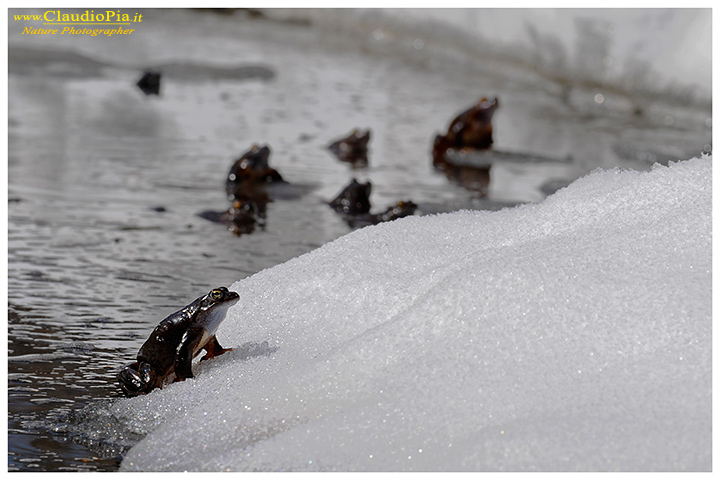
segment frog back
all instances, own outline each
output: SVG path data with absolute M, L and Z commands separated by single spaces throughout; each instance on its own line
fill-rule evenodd
M 146 362 L 153 366 L 159 376 L 166 376 L 173 368 L 176 351 L 179 344 L 186 330 L 192 325 L 199 308 L 198 302 L 194 302 L 179 311 L 172 314 L 167 317 L 157 325 L 149 337 L 139 350 L 137 357 L 139 362 Z

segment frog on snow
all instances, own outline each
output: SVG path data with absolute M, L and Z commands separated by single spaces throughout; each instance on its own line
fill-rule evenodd
M 137 357 L 137 361 L 123 368 L 118 375 L 119 384 L 123 392 L 130 397 L 148 393 L 152 390 L 172 381 L 179 381 L 193 377 L 192 359 L 205 349 L 206 354 L 201 361 L 215 357 L 231 350 L 223 348 L 216 339 L 215 332 L 225 318 L 228 308 L 239 301 L 239 295 L 225 287 L 219 287 L 200 297 L 185 307 L 162 320 L 139 350 Z

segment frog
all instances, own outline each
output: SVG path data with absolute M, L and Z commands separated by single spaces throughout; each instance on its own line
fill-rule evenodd
M 436 168 L 443 168 L 448 162 L 446 155 L 447 149 L 464 150 L 487 150 L 491 148 L 494 142 L 492 137 L 493 133 L 492 118 L 499 105 L 499 99 L 482 97 L 475 105 L 459 114 L 451 121 L 446 134 L 435 136 L 432 152 L 433 164 Z
M 371 192 L 372 186 L 370 182 L 360 183 L 354 177 L 349 184 L 332 200 L 328 204 L 335 210 L 340 213 L 354 215 L 369 213 L 371 206 L 369 198 Z
M 345 222 L 352 228 L 358 228 L 390 221 L 414 214 L 418 207 L 418 205 L 411 201 L 400 201 L 395 204 L 390 206 L 384 211 L 380 213 L 370 213 L 372 206 L 369 198 L 372 189 L 372 185 L 369 180 L 363 183 L 358 182 L 354 177 L 349 184 L 331 201 L 327 203 L 340 214 Z
M 221 346 L 216 337 L 217 328 L 224 321 L 228 308 L 237 303 L 239 299 L 239 294 L 221 286 L 198 298 L 188 305 L 163 319 L 155 328 L 138 352 L 136 361 L 124 367 L 118 374 L 118 379 L 121 389 L 126 396 L 131 397 L 146 394 L 157 388 L 193 377 L 192 364 L 193 358 L 197 356 L 204 350 L 206 354 L 200 361 L 208 360 L 233 350 Z
M 368 213 L 357 215 L 346 215 L 344 219 L 347 224 L 352 228 L 360 228 L 371 225 L 376 225 L 380 223 L 391 221 L 408 216 L 413 215 L 419 206 L 413 202 L 409 201 L 400 201 L 395 204 L 390 206 L 383 212 L 374 214 Z
M 408 216 L 413 215 L 419 206 L 408 199 L 407 201 L 400 201 L 395 204 L 390 206 L 382 213 L 374 214 L 371 220 L 373 224 L 390 221 Z
M 349 163 L 354 167 L 364 167 L 368 165 L 368 144 L 371 134 L 369 129 L 364 131 L 355 128 L 349 135 L 333 142 L 327 148 L 336 155 L 339 160 Z
M 136 84 L 145 95 L 160 95 L 161 74 L 160 72 L 151 70 L 146 70 L 140 80 Z
M 226 189 L 230 202 L 239 199 L 267 200 L 267 193 L 264 189 L 265 185 L 276 183 L 287 183 L 276 169 L 269 167 L 269 158 L 271 151 L 268 145 L 262 146 L 255 144 L 233 163 L 227 177 L 226 184 Z

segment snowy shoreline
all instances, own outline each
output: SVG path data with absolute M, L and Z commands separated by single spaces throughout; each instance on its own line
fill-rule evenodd
M 592 172 L 539 203 L 493 212 L 462 212 L 401 220 L 353 232 L 314 251 L 235 283 L 231 288 L 242 296 L 217 333 L 221 343 L 237 350 L 198 367 L 196 378 L 140 398 L 118 400 L 111 408 L 137 430 L 151 432 L 126 455 L 120 470 L 332 470 L 336 471 L 529 470 L 710 470 L 711 458 L 711 156 L 641 172 L 618 169 Z M 256 356 L 244 355 L 241 345 L 269 342 Z

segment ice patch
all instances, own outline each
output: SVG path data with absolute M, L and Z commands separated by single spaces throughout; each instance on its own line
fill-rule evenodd
M 411 217 L 353 232 L 314 251 L 232 285 L 241 297 L 217 332 L 220 343 L 237 350 L 195 367 L 197 377 L 138 398 L 118 400 L 111 408 L 137 431 L 151 433 L 125 456 L 121 470 L 417 470 L 710 470 L 711 460 L 711 156 L 641 171 L 596 171 L 540 202 L 495 212 L 460 212 L 429 217 Z

